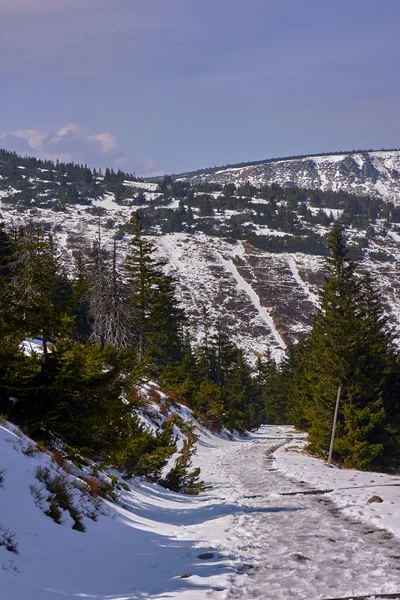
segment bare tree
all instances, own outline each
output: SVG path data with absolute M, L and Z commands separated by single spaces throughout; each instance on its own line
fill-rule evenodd
M 127 286 L 118 267 L 117 241 L 114 239 L 112 252 L 106 252 L 101 245 L 100 233 L 94 249 L 92 273 L 90 278 L 89 295 L 90 313 L 92 320 L 92 333 L 90 339 L 91 343 L 97 343 L 103 346 L 112 346 L 119 350 L 130 347 L 133 342 L 133 337 L 130 324 L 131 320 L 130 311 L 130 304 L 127 298 Z

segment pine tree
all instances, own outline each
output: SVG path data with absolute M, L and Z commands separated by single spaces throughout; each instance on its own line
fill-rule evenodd
M 293 373 L 290 412 L 295 415 L 298 423 L 305 422 L 309 430 L 310 447 L 319 454 L 325 455 L 328 448 L 337 389 L 340 384 L 342 391 L 337 432 L 334 450 L 337 458 L 354 467 L 365 468 L 392 463 L 396 460 L 393 451 L 393 436 L 398 440 L 398 428 L 393 423 L 393 419 L 398 423 L 399 407 L 395 398 L 398 388 L 398 362 L 387 326 L 382 307 L 370 276 L 360 277 L 355 273 L 355 264 L 347 258 L 347 247 L 341 225 L 336 222 L 332 229 L 329 242 L 331 254 L 327 261 L 328 276 L 320 295 L 320 307 L 317 312 L 309 338 L 300 349 Z
M 15 331 L 19 331 L 22 336 L 41 336 L 44 359 L 48 359 L 48 351 L 47 342 L 63 335 L 70 331 L 72 323 L 66 305 L 62 302 L 55 304 L 54 300 L 58 273 L 60 268 L 60 258 L 57 253 L 53 239 L 45 234 L 39 227 L 31 223 L 26 227 L 20 230 L 16 243 L 16 247 L 11 266 L 12 271 L 11 282 L 6 286 L 5 297 L 7 315 Z
M 170 360 L 176 360 L 182 358 L 184 351 L 183 347 L 184 329 L 184 313 L 180 308 L 176 296 L 176 291 L 173 277 L 164 273 L 165 263 L 156 258 L 154 245 L 142 236 L 140 217 L 137 212 L 132 219 L 135 230 L 127 255 L 125 263 L 125 269 L 127 273 L 131 308 L 131 324 L 137 343 L 139 363 L 145 358 L 155 363 L 165 364 Z
M 81 253 L 79 253 L 75 260 L 75 267 L 73 275 L 73 291 L 71 301 L 72 308 L 71 313 L 74 319 L 74 339 L 84 342 L 88 340 L 91 332 L 89 293 L 89 272 L 86 266 L 85 261 Z
M 12 260 L 15 247 L 13 238 L 5 228 L 3 224 L 0 224 L 0 412 L 6 412 L 9 404 L 8 382 L 10 377 L 10 368 L 18 359 L 18 346 L 21 340 L 19 334 L 13 328 L 9 317 L 7 291 L 11 281 L 12 271 Z
M 192 465 L 192 458 L 196 450 L 195 445 L 196 439 L 193 434 L 189 432 L 185 441 L 184 439 L 183 447 L 175 461 L 175 464 L 164 479 L 160 481 L 161 485 L 173 491 L 193 495 L 199 494 L 204 488 L 204 483 L 200 479 L 200 468 L 191 469 Z

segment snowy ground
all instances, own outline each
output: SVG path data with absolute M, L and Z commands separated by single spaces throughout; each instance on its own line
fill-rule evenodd
M 69 524 L 57 525 L 36 506 L 29 491 L 37 465 L 55 467 L 47 454 L 24 455 L 21 450 L 29 442 L 11 431 L 6 423 L 0 430 L 0 468 L 7 468 L 0 493 L 0 524 L 13 529 L 18 546 L 18 555 L 0 546 L 0 596 L 2 600 L 49 600 L 87 598 L 99 600 L 175 599 L 181 600 L 222 599 L 319 600 L 357 595 L 400 592 L 400 491 L 398 478 L 377 474 L 329 469 L 321 463 L 300 453 L 302 438 L 291 429 L 283 427 L 264 427 L 246 440 L 228 441 L 203 431 L 196 460 L 202 467 L 203 478 L 214 487 L 198 497 L 187 497 L 169 492 L 155 485 L 138 482 L 122 493 L 119 505 L 108 503 L 97 523 L 85 518 L 86 534 L 72 530 Z M 280 495 L 286 492 L 333 489 L 332 493 L 311 495 Z M 383 503 L 370 505 L 366 500 L 376 494 L 383 498 Z M 204 560 L 199 555 L 211 552 Z

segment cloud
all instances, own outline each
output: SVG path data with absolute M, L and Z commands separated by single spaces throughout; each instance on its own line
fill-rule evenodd
M 32 154 L 41 158 L 53 160 L 71 161 L 81 163 L 88 163 L 94 166 L 112 166 L 115 162 L 124 158 L 124 153 L 116 138 L 112 133 L 106 132 L 88 134 L 77 125 L 72 122 L 55 131 L 49 133 L 34 129 L 18 130 L 0 133 L 0 146 L 25 154 Z
M 157 166 L 156 162 L 152 159 L 145 159 L 143 163 L 144 168 L 144 172 L 149 176 L 154 176 L 152 177 L 160 176 L 165 174 L 165 171 L 160 170 Z
M 127 155 L 114 135 L 110 132 L 88 133 L 75 123 L 69 123 L 53 132 L 47 132 L 36 129 L 22 129 L 9 132 L 0 132 L 0 147 L 17 152 L 18 154 L 34 156 L 54 161 L 71 162 L 80 163 L 99 168 L 110 167 L 149 176 L 163 173 L 151 159 L 137 160 Z
M 110 133 L 105 132 L 105 133 L 96 134 L 89 137 L 89 140 L 93 141 L 93 142 L 98 144 L 101 151 L 104 155 L 107 155 L 119 150 L 119 145 L 115 136 Z

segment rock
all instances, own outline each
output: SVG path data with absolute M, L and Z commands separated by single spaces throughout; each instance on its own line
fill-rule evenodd
M 299 553 L 295 553 L 294 556 L 295 559 L 299 561 L 308 561 L 311 560 L 307 557 Z
M 213 558 L 214 557 L 214 553 L 210 552 L 205 552 L 207 553 L 200 554 L 198 557 L 199 559 L 204 560 L 208 560 Z
M 368 503 L 375 503 L 373 502 L 382 503 L 383 501 L 384 500 L 380 497 L 376 495 L 375 495 L 368 499 Z
M 192 574 L 190 573 L 186 573 L 184 574 L 179 578 L 188 578 L 192 576 Z

